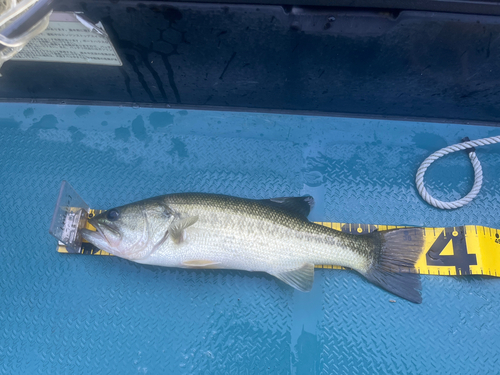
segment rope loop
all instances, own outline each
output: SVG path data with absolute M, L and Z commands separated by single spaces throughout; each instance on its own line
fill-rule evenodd
M 435 207 L 442 209 L 454 209 L 459 208 L 471 202 L 478 194 L 482 186 L 483 179 L 482 168 L 480 163 L 476 155 L 474 147 L 478 147 L 498 143 L 500 143 L 500 136 L 490 137 L 472 141 L 468 141 L 464 142 L 449 146 L 435 152 L 425 159 L 418 169 L 416 176 L 416 185 L 419 193 L 426 202 Z M 428 193 L 424 185 L 424 175 L 429 166 L 435 161 L 443 156 L 461 150 L 467 150 L 474 170 L 474 183 L 470 192 L 464 197 L 458 200 L 450 202 L 446 202 L 435 199 Z

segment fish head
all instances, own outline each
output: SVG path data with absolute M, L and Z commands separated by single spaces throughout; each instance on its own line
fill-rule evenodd
M 103 212 L 89 219 L 89 223 L 97 230 L 82 229 L 82 237 L 99 248 L 112 254 L 126 259 L 137 260 L 149 255 L 154 247 L 163 242 L 166 235 L 172 214 L 168 207 L 164 205 L 159 201 L 154 199 L 139 202 L 114 208 Z

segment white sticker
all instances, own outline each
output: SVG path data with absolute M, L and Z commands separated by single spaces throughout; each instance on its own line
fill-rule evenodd
M 101 24 L 93 25 L 90 21 L 86 21 L 83 15 L 78 15 L 78 19 L 72 12 L 67 13 L 63 12 L 54 12 L 50 17 L 50 23 L 45 31 L 31 40 L 18 54 L 10 60 L 76 63 L 117 66 L 121 66 L 122 63 L 110 40 Z

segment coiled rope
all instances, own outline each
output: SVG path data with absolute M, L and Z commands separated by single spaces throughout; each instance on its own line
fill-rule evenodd
M 471 202 L 478 194 L 482 186 L 483 179 L 482 168 L 480 163 L 476 155 L 474 147 L 478 147 L 498 143 L 500 143 L 500 136 L 496 136 L 471 141 L 467 138 L 462 139 L 464 142 L 449 146 L 435 152 L 425 159 L 418 169 L 416 176 L 416 185 L 419 193 L 426 202 L 435 207 L 442 209 L 454 209 L 459 208 Z M 433 162 L 443 156 L 461 150 L 467 150 L 474 170 L 474 183 L 470 192 L 464 197 L 458 200 L 450 202 L 443 202 L 432 197 L 427 191 L 424 185 L 424 176 L 427 169 Z

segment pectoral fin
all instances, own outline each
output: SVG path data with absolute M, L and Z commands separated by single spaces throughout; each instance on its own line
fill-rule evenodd
M 274 276 L 293 287 L 301 291 L 306 292 L 310 291 L 312 288 L 314 280 L 314 264 L 307 263 L 298 268 L 277 273 L 271 274 Z
M 221 263 L 208 260 L 193 260 L 189 261 L 186 261 L 182 262 L 182 265 L 189 268 L 219 268 L 221 267 L 216 267 Z
M 184 235 L 183 231 L 187 228 L 195 223 L 199 218 L 199 216 L 190 216 L 192 217 L 187 217 L 183 219 L 175 220 L 171 223 L 169 227 L 168 232 L 175 243 L 180 243 L 184 240 Z

